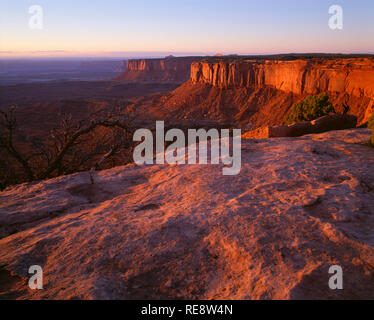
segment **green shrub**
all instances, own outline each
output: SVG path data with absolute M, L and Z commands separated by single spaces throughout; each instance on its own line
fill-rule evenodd
M 285 117 L 285 121 L 286 125 L 298 122 L 306 121 L 310 121 L 329 114 L 330 113 L 334 113 L 333 105 L 329 101 L 329 96 L 325 94 L 320 94 L 316 96 L 308 96 L 302 101 L 293 105 L 291 112 Z
M 368 124 L 368 128 L 372 130 L 373 134 L 369 143 L 373 148 L 374 146 L 374 113 L 369 117 Z
M 374 113 L 369 117 L 368 124 L 368 128 L 372 130 L 374 130 Z

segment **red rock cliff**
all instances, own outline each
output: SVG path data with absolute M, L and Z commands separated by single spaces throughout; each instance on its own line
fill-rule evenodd
M 264 61 L 246 60 L 227 62 L 216 62 L 216 63 L 204 61 L 193 63 L 191 67 L 191 80 L 193 84 L 202 83 L 208 83 L 215 87 L 223 88 L 250 87 L 257 88 L 266 86 L 270 86 L 282 91 L 299 95 L 308 95 L 324 92 L 349 96 L 352 97 L 364 98 L 366 102 L 365 105 L 355 107 L 366 110 L 366 119 L 374 110 L 374 60 L 366 58 L 355 58 L 351 59 L 337 59 L 333 60 L 323 59 L 284 61 Z
M 183 83 L 189 79 L 191 68 L 191 63 L 195 62 L 201 59 L 197 57 L 171 57 L 173 58 L 157 59 L 135 59 L 127 61 L 126 70 L 114 80 L 125 82 L 147 82 L 151 83 L 154 82 Z
M 290 92 L 297 94 L 315 94 L 321 92 L 345 92 L 352 95 L 374 98 L 374 61 L 370 59 L 352 59 L 330 60 L 322 60 L 269 61 L 242 61 L 226 63 L 222 62 L 217 63 L 201 62 L 196 62 L 191 65 L 191 79 L 193 83 L 208 83 L 214 86 L 222 88 L 235 87 L 259 87 L 267 85 L 283 91 Z

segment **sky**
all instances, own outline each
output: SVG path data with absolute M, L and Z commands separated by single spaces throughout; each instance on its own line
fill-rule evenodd
M 182 55 L 213 54 L 262 54 L 295 52 L 374 53 L 374 0 L 203 0 L 59 0 L 0 0 L 0 57 L 108 57 Z M 340 5 L 343 10 L 343 30 L 330 30 L 328 23 L 331 16 L 328 11 L 331 5 Z M 43 9 L 42 29 L 31 29 L 29 23 L 31 16 L 28 9 L 33 5 L 38 5 Z

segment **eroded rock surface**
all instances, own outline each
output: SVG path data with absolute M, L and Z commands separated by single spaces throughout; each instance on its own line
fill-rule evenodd
M 365 58 L 353 59 L 338 59 L 334 60 L 324 59 L 317 59 L 285 61 L 272 61 L 244 60 L 229 62 L 214 62 L 204 61 L 192 63 L 191 70 L 191 81 L 194 83 L 202 82 L 207 83 L 223 88 L 233 86 L 241 86 L 248 87 L 268 85 L 275 87 L 277 89 L 298 94 L 316 94 L 320 92 L 345 92 L 352 95 L 372 97 L 374 93 L 374 63 L 373 59 Z
M 354 58 L 350 59 L 301 59 L 290 61 L 239 60 L 214 62 L 208 60 L 191 63 L 191 83 L 196 84 L 208 84 L 222 89 L 235 88 L 261 88 L 267 86 L 293 95 L 313 95 L 323 92 L 329 94 L 334 104 L 347 104 L 350 108 L 350 113 L 358 117 L 359 123 L 367 121 L 374 103 L 374 60 L 369 58 Z
M 192 63 L 201 60 L 201 57 L 167 57 L 163 59 L 133 59 L 127 60 L 125 70 L 117 77 L 114 80 L 121 82 L 163 83 L 183 83 L 189 79 Z
M 334 114 L 332 115 L 327 115 L 311 121 L 299 122 L 291 125 L 285 126 L 271 126 L 261 127 L 247 132 L 243 134 L 243 138 L 250 138 L 259 139 L 277 137 L 296 137 L 308 134 L 319 133 L 326 132 L 334 130 L 339 130 L 355 128 L 357 123 L 357 117 L 350 115 L 344 115 Z
M 374 299 L 374 150 L 364 144 L 371 132 L 365 129 L 352 129 L 300 137 L 242 141 L 242 172 L 237 176 L 222 176 L 222 165 L 142 166 L 131 165 L 98 172 L 95 185 L 90 185 L 88 173 L 81 173 L 32 184 L 17 185 L 0 193 L 0 215 L 1 227 L 0 252 L 0 298 L 42 299 L 151 299 L 168 298 L 191 299 L 298 299 L 303 298 Z M 44 273 L 44 289 L 39 291 L 27 290 L 28 267 L 36 264 L 42 265 Z M 336 264 L 342 266 L 344 273 L 344 290 L 333 291 L 328 288 L 329 267 Z

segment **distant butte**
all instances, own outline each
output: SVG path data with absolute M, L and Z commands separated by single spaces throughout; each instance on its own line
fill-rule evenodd
M 181 84 L 189 79 L 191 68 L 191 64 L 202 59 L 201 57 L 182 57 L 176 58 L 172 56 L 169 56 L 164 59 L 133 59 L 127 60 L 125 71 L 113 80 L 119 82 L 162 83 L 176 83 Z

